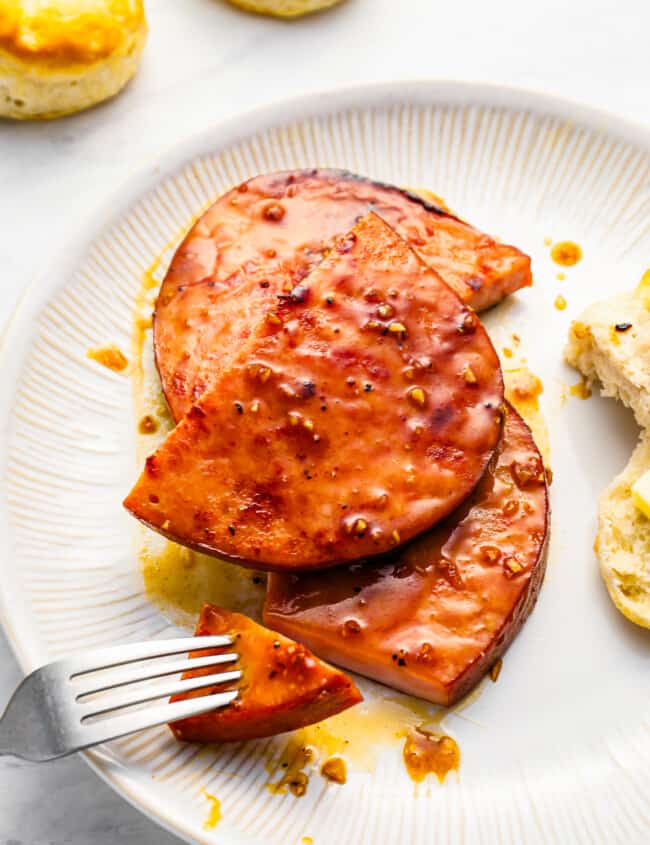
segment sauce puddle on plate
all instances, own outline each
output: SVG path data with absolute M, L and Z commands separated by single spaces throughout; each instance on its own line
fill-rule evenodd
M 326 760 L 321 767 L 320 773 L 323 777 L 331 782 L 344 785 L 347 781 L 347 767 L 344 759 L 338 756 L 334 756 Z
M 551 258 L 558 265 L 566 267 L 575 266 L 581 259 L 583 255 L 581 247 L 576 243 L 569 241 L 555 243 L 551 249 Z
M 460 749 L 455 740 L 447 735 L 435 734 L 420 728 L 416 728 L 408 733 L 403 751 L 404 764 L 409 775 L 414 782 L 419 783 L 423 781 L 428 774 L 434 774 L 442 785 L 449 771 L 458 771 L 460 764 Z
M 205 798 L 210 804 L 210 810 L 208 816 L 203 825 L 204 829 L 208 830 L 216 828 L 217 825 L 222 818 L 221 805 L 220 800 L 215 796 L 203 790 L 203 794 Z
M 569 393 L 573 396 L 585 401 L 591 397 L 592 393 L 589 383 L 586 377 L 582 376 L 580 381 L 569 387 Z
M 443 721 L 451 715 L 458 715 L 480 697 L 482 684 L 451 708 L 442 708 L 403 694 L 371 696 L 375 690 L 366 693 L 369 697 L 356 707 L 316 724 L 294 732 L 282 746 L 271 749 L 264 763 L 270 778 L 265 787 L 273 794 L 285 795 L 289 792 L 297 797 L 304 795 L 313 776 L 318 774 L 330 782 L 343 785 L 348 780 L 348 768 L 358 772 L 371 773 L 375 771 L 379 754 L 391 749 L 400 754 L 406 773 L 418 783 L 432 772 L 442 784 L 449 771 L 459 771 L 461 756 L 457 741 L 441 729 Z
M 88 358 L 115 372 L 123 372 L 128 366 L 129 361 L 117 346 L 113 345 L 108 345 L 104 347 L 89 348 L 86 354 Z
M 146 596 L 175 624 L 193 626 L 204 602 L 209 602 L 245 613 L 260 622 L 266 579 L 265 575 L 189 550 L 141 526 L 138 551 Z M 160 283 L 154 276 L 161 275 L 161 261 L 159 257 L 143 274 L 134 312 L 132 346 L 134 403 L 136 414 L 136 455 L 139 466 L 157 449 L 174 426 L 161 386 L 154 359 L 151 316 Z
M 314 760 L 315 756 L 314 749 L 303 742 L 297 731 L 288 741 L 283 751 L 279 763 L 267 760 L 266 768 L 271 778 L 266 788 L 274 795 L 285 795 L 288 791 L 296 797 L 301 797 L 306 793 L 309 782 L 309 774 L 306 770 Z M 273 779 L 278 771 L 281 772 L 281 776 L 277 781 Z
M 208 602 L 246 614 L 257 621 L 261 621 L 266 575 L 189 550 L 143 528 L 139 552 L 146 595 L 174 623 L 193 627 L 204 603 Z
M 550 440 L 547 425 L 540 408 L 539 399 L 544 390 L 542 382 L 532 371 L 525 366 L 510 366 L 503 366 L 505 386 L 505 396 L 520 414 L 531 429 L 535 442 L 542 455 L 545 464 L 548 465 L 550 458 Z
M 150 414 L 145 414 L 140 420 L 138 424 L 138 430 L 140 434 L 155 434 L 159 427 L 158 420 Z

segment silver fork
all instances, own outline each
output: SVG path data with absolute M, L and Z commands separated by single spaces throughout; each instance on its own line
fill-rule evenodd
M 183 680 L 169 678 L 165 683 L 137 688 L 141 682 L 162 679 L 190 670 L 232 663 L 239 659 L 235 651 L 162 662 L 160 658 L 230 646 L 234 643 L 230 635 L 221 635 L 153 641 L 99 649 L 48 664 L 28 675 L 16 689 L 0 721 L 0 755 L 8 754 L 32 761 L 47 761 L 148 728 L 225 707 L 239 695 L 236 689 L 174 702 L 150 704 L 159 699 L 216 685 L 231 683 L 242 678 L 239 670 L 223 671 Z M 140 667 L 127 666 L 145 660 Z M 106 696 L 117 689 L 119 694 Z M 143 707 L 123 712 L 138 705 Z

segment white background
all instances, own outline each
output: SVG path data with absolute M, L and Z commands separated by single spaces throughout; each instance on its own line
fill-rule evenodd
M 430 77 L 486 81 L 538 89 L 607 109 L 635 122 L 650 122 L 649 0 L 454 0 L 351 0 L 324 14 L 290 23 L 246 15 L 216 0 L 148 0 L 151 33 L 137 80 L 117 100 L 81 115 L 51 123 L 15 124 L 0 121 L 0 323 L 7 319 L 23 290 L 75 235 L 75 229 L 89 210 L 174 143 L 239 111 L 301 93 L 357 83 Z M 136 842 L 140 845 L 171 845 L 178 840 L 157 828 L 106 788 L 81 761 L 74 759 L 38 767 L 7 759 L 0 761 L 0 845 L 101 845 Z M 0 708 L 21 676 L 0 634 Z

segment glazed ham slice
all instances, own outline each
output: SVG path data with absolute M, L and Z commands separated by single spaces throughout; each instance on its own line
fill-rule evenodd
M 321 568 L 389 550 L 429 528 L 456 508 L 479 482 L 501 434 L 503 385 L 498 359 L 487 334 L 471 309 L 376 215 L 370 214 L 336 242 L 330 254 L 307 279 L 260 314 L 261 319 L 236 359 L 151 457 L 125 505 L 139 520 L 179 543 L 247 565 L 274 570 Z
M 468 692 L 504 653 L 534 606 L 544 576 L 548 526 L 548 492 L 542 460 L 524 421 L 508 406 L 502 443 L 481 483 L 469 500 L 443 523 L 379 562 L 360 561 L 328 573 L 271 574 L 263 617 L 267 624 L 303 642 L 325 659 L 403 691 L 445 706 L 452 704 Z
M 479 311 L 491 306 L 509 294 L 532 283 L 529 258 L 514 247 L 497 242 L 435 204 L 403 190 L 336 170 L 303 170 L 260 175 L 225 194 L 197 221 L 175 254 L 158 297 L 154 322 L 156 359 L 164 392 L 175 420 L 180 420 L 235 358 L 242 342 L 250 335 L 253 315 L 276 304 L 278 295 L 287 292 L 300 283 L 331 249 L 334 239 L 349 231 L 359 218 L 372 211 L 381 216 L 458 295 L 464 303 Z
M 170 727 L 178 739 L 196 742 L 234 742 L 265 737 L 293 730 L 318 722 L 354 705 L 363 699 L 349 676 L 315 657 L 306 647 L 260 625 L 246 616 L 207 604 L 203 607 L 194 636 L 205 636 L 231 633 L 234 638 L 233 646 L 201 653 L 202 656 L 235 650 L 239 655 L 237 666 L 243 673 L 242 679 L 230 685 L 194 691 L 171 699 L 178 700 L 224 691 L 229 688 L 239 688 L 240 696 L 225 708 L 172 723 Z M 213 673 L 215 669 L 208 667 L 183 674 L 184 679 Z

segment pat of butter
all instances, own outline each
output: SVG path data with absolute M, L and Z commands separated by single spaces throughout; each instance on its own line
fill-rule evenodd
M 650 469 L 640 477 L 632 486 L 632 495 L 635 506 L 650 520 Z
M 642 300 L 647 310 L 650 310 L 650 269 L 645 272 L 636 289 L 637 296 Z

